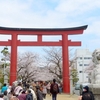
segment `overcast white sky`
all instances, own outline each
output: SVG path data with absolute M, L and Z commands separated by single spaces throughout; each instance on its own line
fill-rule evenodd
M 76 27 L 85 25 L 89 25 L 88 26 L 87 30 L 85 30 L 83 35 L 69 36 L 69 40 L 70 39 L 74 41 L 82 41 L 82 46 L 80 47 L 73 47 L 74 49 L 81 48 L 87 48 L 91 50 L 89 51 L 92 51 L 97 48 L 100 48 L 100 1 L 98 0 L 57 0 L 0 0 L 0 26 L 7 27 L 15 27 L 20 28 L 18 27 L 27 28 L 63 28 Z M 21 47 L 17 50 L 20 52 L 24 52 L 27 51 L 40 52 L 41 54 L 41 50 L 40 47 Z M 58 40 L 62 38 L 59 36 L 56 37 L 44 37 L 44 40 Z M 36 37 L 19 37 L 19 39 L 24 40 L 29 40 L 36 39 Z M 0 40 L 6 40 L 10 39 L 10 36 L 4 36 L 0 35 Z M 0 50 L 2 49 L 0 46 Z M 41 48 L 43 48 L 42 46 Z

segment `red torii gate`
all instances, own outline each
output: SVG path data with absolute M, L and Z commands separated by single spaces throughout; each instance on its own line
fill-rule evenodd
M 46 29 L 41 29 L 35 28 L 37 29 L 31 28 L 14 28 L 0 27 L 0 34 L 7 35 L 11 35 L 11 40 L 5 41 L 0 41 L 0 46 L 11 46 L 11 58 L 10 75 L 10 85 L 16 80 L 17 74 L 16 75 L 17 71 L 16 72 L 17 68 L 17 46 L 62 46 L 63 62 L 63 89 L 64 93 L 70 93 L 70 88 L 69 71 L 69 63 L 68 50 L 68 46 L 81 46 L 81 42 L 73 42 L 70 40 L 68 40 L 68 35 L 71 35 L 82 34 L 83 32 L 87 27 L 87 25 L 78 27 L 70 28 L 61 28 L 55 29 L 55 28 L 50 29 L 50 28 L 48 29 L 44 28 Z M 60 35 L 62 36 L 62 40 L 61 40 L 57 42 L 43 42 L 42 39 L 42 35 Z M 35 42 L 31 41 L 25 42 L 18 40 L 18 35 L 37 35 L 37 41 Z

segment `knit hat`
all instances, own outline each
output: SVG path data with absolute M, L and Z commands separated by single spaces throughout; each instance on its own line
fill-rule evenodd
M 86 86 L 82 89 L 86 89 L 84 90 L 89 91 L 89 87 L 87 86 Z

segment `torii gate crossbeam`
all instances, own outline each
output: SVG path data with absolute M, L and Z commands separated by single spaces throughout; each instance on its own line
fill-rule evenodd
M 71 35 L 82 34 L 83 32 L 87 27 L 87 25 L 78 27 L 70 28 L 62 28 L 54 29 L 56 28 L 52 29 L 42 29 L 26 28 L 14 28 L 0 27 L 0 34 L 5 35 L 11 35 L 11 40 L 5 41 L 0 41 L 0 46 L 11 46 L 11 58 L 10 75 L 10 85 L 16 80 L 17 76 L 17 47 L 20 46 L 62 46 L 63 66 L 63 89 L 64 93 L 70 93 L 70 87 L 69 70 L 69 61 L 68 46 L 81 46 L 81 42 L 76 41 L 76 42 L 69 40 L 68 39 L 68 35 Z M 62 40 L 58 41 L 59 42 L 55 42 L 45 41 L 47 42 L 42 41 L 42 36 L 45 35 L 60 35 L 62 36 Z M 37 35 L 37 40 L 36 42 L 30 41 L 32 42 L 26 41 L 28 42 L 24 41 L 25 42 L 18 40 L 18 35 Z

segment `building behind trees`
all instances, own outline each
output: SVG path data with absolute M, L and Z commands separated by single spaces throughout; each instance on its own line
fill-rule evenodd
M 78 72 L 79 81 L 77 82 L 81 83 L 85 83 L 88 82 L 88 75 L 85 71 L 86 68 L 89 67 L 90 62 L 92 59 L 92 52 L 91 52 L 87 49 L 76 49 L 75 54 L 76 59 L 77 58 L 75 62 L 76 68 Z

